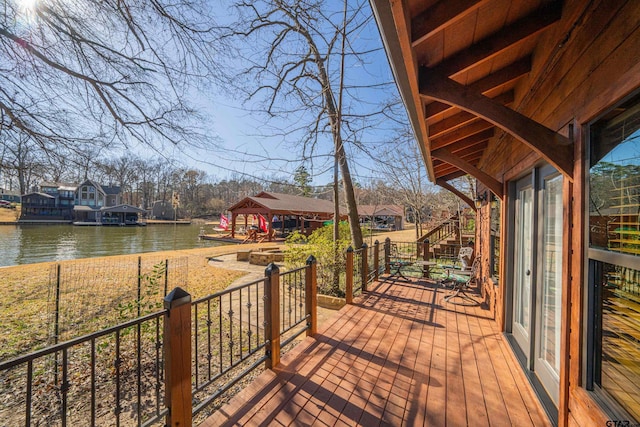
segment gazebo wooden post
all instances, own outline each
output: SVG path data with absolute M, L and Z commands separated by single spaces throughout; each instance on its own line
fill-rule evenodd
M 232 215 L 231 234 L 231 238 L 235 238 L 235 230 L 236 226 L 237 214 L 233 212 L 232 211 Z
M 280 214 L 281 224 L 281 233 L 284 237 L 285 229 L 285 216 L 284 214 Z
M 267 214 L 267 220 L 268 222 L 267 227 L 268 241 L 271 242 L 272 240 L 272 235 L 271 230 L 272 232 L 273 223 L 272 218 L 273 220 L 273 215 L 270 210 Z

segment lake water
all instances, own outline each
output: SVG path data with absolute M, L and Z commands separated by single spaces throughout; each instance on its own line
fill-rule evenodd
M 20 265 L 33 263 L 136 253 L 218 246 L 224 243 L 201 240 L 197 237 L 202 225 L 172 225 L 162 224 L 143 227 L 121 227 L 57 225 L 0 225 L 0 266 Z

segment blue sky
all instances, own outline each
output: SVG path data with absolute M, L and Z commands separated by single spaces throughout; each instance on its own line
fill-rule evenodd
M 295 135 L 267 137 L 271 134 L 278 134 L 282 128 L 293 126 L 300 117 L 273 118 L 266 126 L 264 116 L 249 111 L 257 107 L 253 101 L 243 105 L 243 99 L 236 99 L 219 91 L 207 94 L 201 93 L 194 99 L 201 108 L 205 118 L 204 126 L 220 148 L 215 150 L 178 152 L 171 154 L 182 159 L 189 165 L 207 172 L 210 176 L 220 179 L 230 178 L 239 173 L 248 177 L 274 176 L 291 179 L 296 168 L 302 164 L 300 158 L 301 146 Z M 390 97 L 398 95 L 374 19 L 370 19 L 351 41 L 359 49 L 378 50 L 367 55 L 363 61 L 348 62 L 346 68 L 347 80 L 353 84 L 364 85 L 375 85 L 390 83 L 385 89 L 358 89 L 358 96 L 365 103 L 375 103 L 381 96 Z M 331 182 L 333 161 L 330 156 L 334 144 L 328 135 L 318 143 L 317 152 L 318 156 L 313 162 L 305 164 L 312 174 L 314 186 Z M 350 164 L 355 181 L 363 182 L 380 177 L 371 156 L 359 150 L 348 150 L 352 160 Z M 382 122 L 358 135 L 358 141 L 373 152 L 391 139 L 387 123 Z M 398 120 L 407 120 L 403 109 L 397 108 Z M 365 3 L 366 13 L 371 14 L 369 4 Z

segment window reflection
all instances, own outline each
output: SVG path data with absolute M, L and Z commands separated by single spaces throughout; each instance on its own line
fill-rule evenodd
M 598 310 L 600 314 L 599 323 L 600 365 L 596 375 L 596 383 L 618 401 L 636 420 L 640 420 L 640 271 L 617 265 L 605 263 L 598 263 L 596 282 L 598 290 Z
M 588 380 L 615 399 L 617 403 L 635 419 L 640 421 L 640 257 L 640 133 L 640 102 L 637 98 L 611 111 L 609 115 L 592 126 L 590 152 L 589 189 L 589 214 L 590 302 L 593 306 L 593 325 L 590 329 L 590 345 L 587 371 L 592 370 Z

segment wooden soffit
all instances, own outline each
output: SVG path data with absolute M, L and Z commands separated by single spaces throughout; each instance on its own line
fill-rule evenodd
M 562 15 L 563 0 L 372 0 L 374 12 L 400 92 L 409 112 L 416 135 L 431 180 L 445 188 L 449 180 L 468 174 L 478 179 L 498 197 L 502 198 L 503 183 L 495 176 L 482 169 L 484 155 L 496 145 L 490 142 L 504 132 L 494 132 L 500 129 L 526 145 L 571 180 L 573 176 L 573 148 L 572 141 L 517 111 L 517 93 L 526 93 L 529 89 L 533 58 L 541 54 L 539 47 L 543 35 L 559 21 Z M 493 154 L 491 158 L 507 163 L 511 160 Z

